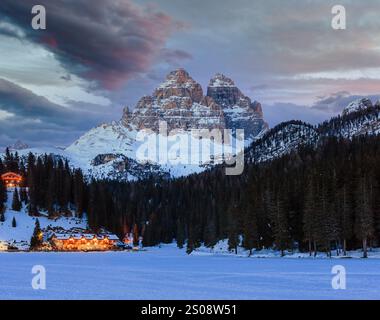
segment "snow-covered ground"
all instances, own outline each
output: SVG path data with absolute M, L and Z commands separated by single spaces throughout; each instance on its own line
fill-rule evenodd
M 234 255 L 239 257 L 260 258 L 271 258 L 294 259 L 302 258 L 307 259 L 330 259 L 325 252 L 317 252 L 317 254 L 314 258 L 314 252 L 312 257 L 310 257 L 309 252 L 301 252 L 297 250 L 284 252 L 285 256 L 281 257 L 281 252 L 277 250 L 273 249 L 267 249 L 253 250 L 251 256 L 248 249 L 246 250 L 240 246 L 237 249 L 237 254 L 231 252 L 228 247 L 228 240 L 222 240 L 217 243 L 213 248 L 202 246 L 192 253 L 198 255 Z M 364 252 L 360 249 L 356 250 L 347 251 L 347 253 L 344 257 L 341 249 L 338 253 L 336 250 L 332 250 L 331 254 L 331 258 L 335 259 L 350 258 L 362 258 Z M 371 248 L 368 252 L 368 258 L 380 259 L 380 248 Z M 242 237 L 239 242 L 242 243 Z
M 26 157 L 30 152 L 36 155 L 53 154 L 68 160 L 71 166 L 75 168 L 81 168 L 85 174 L 98 179 L 116 179 L 119 173 L 118 164 L 121 155 L 137 161 L 141 164 L 147 163 L 158 165 L 161 171 L 169 173 L 171 177 L 180 177 L 202 172 L 209 167 L 211 159 L 217 164 L 223 163 L 223 157 L 227 158 L 240 152 L 251 143 L 251 138 L 241 141 L 231 136 L 231 133 L 222 131 L 220 137 L 229 142 L 222 143 L 219 139 L 217 133 L 192 130 L 173 133 L 169 132 L 168 136 L 131 129 L 126 127 L 120 122 L 113 122 L 109 124 L 103 124 L 90 130 L 71 145 L 64 149 L 56 147 L 17 149 L 18 155 Z M 94 165 L 93 160 L 99 155 L 105 154 L 115 155 L 115 160 L 111 160 L 103 164 Z M 123 178 L 129 180 L 135 180 L 139 177 L 124 172 Z M 212 133 L 217 136 L 211 137 Z
M 6 204 L 7 208 L 5 212 L 5 221 L 0 223 L 0 251 L 7 249 L 6 243 L 13 245 L 22 250 L 26 250 L 29 249 L 30 242 L 35 226 L 36 217 L 28 216 L 27 209 L 24 205 L 20 212 L 11 210 L 11 206 L 13 197 L 13 191 L 8 191 L 8 198 Z M 66 230 L 74 228 L 78 228 L 87 229 L 87 219 L 80 219 L 73 217 L 62 217 L 55 219 L 50 219 L 46 216 L 40 216 L 38 218 L 41 228 L 54 227 L 61 227 Z M 16 228 L 12 227 L 12 221 L 14 217 L 16 220 Z
M 380 299 L 380 259 L 284 259 L 278 258 L 252 259 L 232 255 L 196 254 L 188 256 L 184 251 L 178 249 L 173 245 L 167 245 L 160 248 L 148 248 L 147 251 L 135 252 L 81 253 L 0 253 L 0 299 L 181 299 L 198 299 L 202 300 L 213 299 Z M 333 275 L 331 271 L 333 266 L 338 264 L 344 266 L 347 273 L 347 290 L 334 290 L 331 285 Z M 43 265 L 46 270 L 46 290 L 34 290 L 30 284 L 33 276 L 31 272 L 33 265 Z

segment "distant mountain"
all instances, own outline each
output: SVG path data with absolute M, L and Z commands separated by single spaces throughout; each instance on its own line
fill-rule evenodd
M 189 140 L 191 146 L 199 145 L 199 140 L 192 134 L 191 129 L 232 129 L 234 133 L 236 129 L 245 129 L 245 147 L 259 137 L 267 130 L 268 126 L 263 119 L 263 115 L 260 103 L 251 101 L 248 97 L 244 96 L 231 79 L 219 74 L 212 78 L 208 87 L 207 95 L 203 95 L 203 88 L 183 69 L 179 69 L 169 73 L 164 82 L 158 86 L 150 96 L 145 96 L 140 99 L 133 111 L 126 107 L 120 121 L 100 125 L 86 133 L 64 151 L 95 177 L 118 179 L 127 179 L 140 178 L 148 174 L 170 176 L 175 177 L 203 171 L 212 164 L 213 159 L 223 159 L 222 140 L 210 140 L 210 146 L 209 150 L 211 156 L 208 161 L 200 163 L 183 164 L 180 158 L 173 154 L 169 154 L 171 163 L 161 163 L 157 154 L 155 158 L 149 158 L 149 165 L 138 166 L 137 157 L 138 151 L 142 144 L 138 137 L 139 132 L 144 129 L 149 131 L 152 135 L 158 135 L 160 122 L 165 121 L 169 133 L 173 132 L 180 141 L 182 150 L 187 150 L 191 156 L 200 156 L 200 151 L 182 143 Z M 102 155 L 107 155 L 106 159 L 111 160 L 99 164 L 95 159 Z M 169 150 L 178 142 L 173 138 L 168 146 Z
M 252 144 L 250 148 L 247 149 L 246 154 L 246 161 L 258 163 L 268 161 L 280 157 L 285 154 L 287 154 L 303 145 L 315 144 L 319 138 L 319 133 L 313 125 L 294 120 L 282 123 L 265 133 L 263 137 Z
M 252 141 L 268 130 L 268 126 L 263 119 L 263 113 L 261 104 L 256 101 L 252 102 L 250 98 L 242 94 L 242 93 L 236 86 L 233 81 L 222 74 L 217 73 L 210 81 L 207 91 L 207 96 L 212 98 L 216 103 L 222 107 L 226 123 L 226 128 L 235 128 L 244 129 L 245 137 L 248 141 Z
M 373 105 L 371 100 L 367 98 L 363 98 L 363 99 L 356 100 L 350 103 L 349 105 L 345 107 L 342 113 L 343 116 L 345 116 L 351 113 L 367 109 L 367 108 L 371 108 Z
M 262 138 L 254 142 L 246 151 L 246 160 L 249 162 L 259 162 L 268 161 L 280 157 L 293 151 L 302 146 L 308 145 L 314 148 L 325 137 L 333 137 L 349 139 L 361 135 L 376 135 L 380 133 L 380 103 L 379 101 L 374 104 L 368 98 L 364 98 L 351 103 L 343 110 L 342 114 L 316 126 L 299 121 L 290 121 L 279 124 L 264 134 Z
M 229 151 L 235 154 L 244 149 L 246 161 L 256 163 L 269 161 L 304 146 L 316 147 L 326 137 L 350 138 L 361 135 L 376 135 L 380 133 L 380 102 L 373 103 L 370 99 L 364 98 L 352 102 L 343 110 L 342 114 L 316 126 L 295 120 L 282 123 L 269 130 L 263 116 L 261 105 L 243 94 L 231 79 L 221 74 L 216 74 L 210 81 L 205 96 L 201 86 L 182 68 L 169 73 L 164 82 L 158 86 L 150 96 L 142 97 L 132 112 L 126 107 L 120 120 L 93 128 L 64 150 L 58 149 L 23 149 L 23 144 L 18 142 L 18 150 L 21 155 L 31 151 L 35 153 L 52 153 L 68 159 L 74 167 L 80 167 L 88 176 L 99 179 L 134 180 L 156 177 L 161 178 L 178 177 L 201 172 L 224 159 L 223 140 L 204 137 L 201 141 L 192 133 L 191 129 L 244 129 L 245 135 L 244 145 L 238 151 L 236 147 Z M 160 142 L 159 126 L 161 121 L 165 121 L 171 132 L 167 141 L 167 161 L 161 161 L 161 152 L 150 153 Z M 201 159 L 203 161 L 183 162 L 182 155 L 177 154 L 178 149 L 182 151 L 190 158 Z M 146 140 L 152 140 L 154 144 L 140 152 Z M 142 130 L 148 131 L 144 141 L 138 137 Z M 200 143 L 205 141 L 209 143 L 206 149 L 200 148 Z M 200 156 L 209 153 L 206 161 Z M 142 153 L 146 162 L 140 163 Z M 173 147 L 176 151 L 172 152 Z
M 8 147 L 10 151 L 15 151 L 24 150 L 29 148 L 29 145 L 26 144 L 19 140 L 17 140 L 13 145 L 9 146 Z
M 157 87 L 151 96 L 145 96 L 141 98 L 132 113 L 127 107 L 124 111 L 122 122 L 126 127 L 137 129 L 150 129 L 158 133 L 159 121 L 163 121 L 167 122 L 169 131 L 175 130 L 202 129 L 214 129 L 212 128 L 224 129 L 226 126 L 222 109 L 212 98 L 203 95 L 203 91 L 201 85 L 192 79 L 186 71 L 181 68 L 170 73 L 162 84 Z

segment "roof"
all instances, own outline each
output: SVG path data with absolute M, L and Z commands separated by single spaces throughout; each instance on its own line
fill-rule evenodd
M 2 180 L 3 179 L 11 178 L 22 179 L 22 176 L 13 172 L 8 172 L 1 175 Z
M 120 240 L 117 236 L 113 234 L 108 234 L 110 235 L 107 235 L 110 241 L 111 240 L 116 240 L 116 241 Z
M 52 235 L 58 240 L 68 240 L 71 238 L 77 240 L 79 240 L 83 238 L 89 240 L 93 240 L 91 239 L 97 238 L 98 240 L 102 240 L 106 238 L 113 241 L 118 241 L 119 239 L 116 235 L 112 234 L 99 235 L 93 234 L 84 234 L 80 233 L 70 234 L 60 234 L 56 233 Z

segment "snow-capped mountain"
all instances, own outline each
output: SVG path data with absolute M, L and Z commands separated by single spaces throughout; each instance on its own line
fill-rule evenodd
M 349 139 L 362 135 L 375 135 L 380 134 L 380 101 L 373 104 L 370 99 L 364 98 L 351 103 L 343 110 L 342 114 L 316 126 L 298 121 L 292 121 L 281 123 L 264 134 L 261 139 L 254 142 L 251 147 L 247 149 L 246 154 L 247 161 L 256 163 L 270 160 L 280 157 L 293 151 L 304 145 L 317 146 L 320 141 L 327 137 L 335 137 Z
M 251 147 L 247 150 L 246 154 L 248 162 L 254 162 L 256 163 L 263 162 L 277 158 L 294 150 L 298 149 L 302 145 L 314 144 L 319 140 L 319 135 L 315 127 L 309 124 L 299 121 L 289 121 L 280 124 L 270 130 L 259 140 L 253 143 Z
M 334 118 L 321 124 L 318 129 L 320 133 L 325 136 L 336 136 L 344 138 L 350 138 L 361 135 L 370 134 L 380 134 L 380 103 L 378 100 L 374 105 L 369 99 L 363 98 L 365 99 L 358 100 L 351 103 L 344 109 L 342 115 Z
M 227 128 L 235 128 L 244 129 L 246 141 L 254 141 L 259 136 L 268 130 L 268 126 L 263 119 L 263 114 L 261 104 L 256 101 L 252 102 L 250 98 L 246 96 L 238 89 L 233 81 L 219 72 L 210 81 L 207 92 L 207 96 L 211 97 L 217 104 L 221 106 L 224 113 Z
M 317 126 L 294 120 L 282 123 L 269 130 L 263 116 L 261 105 L 243 94 L 231 79 L 221 74 L 216 74 L 210 81 L 205 96 L 201 86 L 182 68 L 169 73 L 164 82 L 157 87 L 151 95 L 142 97 L 133 110 L 125 108 L 120 120 L 93 128 L 64 150 L 58 148 L 41 150 L 33 149 L 20 150 L 20 155 L 24 155 L 30 151 L 37 153 L 52 153 L 68 159 L 72 166 L 82 168 L 90 177 L 104 179 L 133 180 L 151 177 L 177 177 L 201 172 L 215 164 L 221 163 L 227 155 L 236 154 L 245 148 L 246 160 L 255 163 L 267 161 L 291 152 L 304 145 L 316 146 L 325 137 L 334 136 L 348 139 L 359 135 L 380 133 L 380 102 L 373 103 L 370 99 L 365 98 L 351 103 L 343 110 L 342 114 Z M 244 129 L 245 139 L 239 147 L 236 137 L 199 136 L 199 132 L 194 134 L 197 129 L 209 131 L 216 129 Z M 226 151 L 226 140 L 231 141 L 231 145 Z M 163 122 L 167 125 L 165 132 L 161 132 Z
M 17 140 L 13 145 L 8 147 L 10 151 L 15 151 L 24 150 L 29 148 L 29 146 L 21 141 L 22 140 Z
M 371 100 L 367 98 L 363 98 L 363 99 L 356 100 L 352 102 L 347 106 L 344 109 L 342 113 L 343 116 L 345 116 L 351 113 L 359 111 L 364 110 L 373 106 L 372 102 Z
M 220 74 L 211 79 L 206 97 L 203 93 L 202 87 L 182 68 L 169 73 L 164 82 L 157 87 L 151 95 L 142 97 L 132 111 L 126 107 L 120 121 L 101 125 L 87 132 L 64 151 L 73 162 L 88 171 L 92 176 L 100 178 L 108 178 L 127 179 L 142 178 L 148 174 L 174 176 L 182 176 L 201 171 L 210 166 L 212 162 L 223 159 L 225 153 L 224 144 L 226 137 L 219 138 L 202 136 L 201 142 L 203 147 L 199 148 L 200 140 L 193 132 L 197 130 L 230 129 L 244 129 L 246 134 L 240 151 L 267 130 L 268 126 L 263 119 L 261 105 L 257 102 L 253 102 L 236 87 L 232 80 Z M 149 163 L 140 164 L 142 144 L 148 140 L 152 141 L 147 153 L 156 147 L 162 137 L 168 134 L 168 138 L 165 147 L 166 156 L 171 161 L 161 161 L 160 150 L 143 158 Z M 235 137 L 231 137 L 232 153 L 238 150 Z M 161 123 L 165 123 L 167 132 L 162 133 L 159 128 Z M 196 161 L 186 161 L 188 156 Z M 140 137 L 145 131 L 144 138 Z
M 165 121 L 168 127 L 168 131 L 176 130 L 201 129 L 225 129 L 225 124 L 224 115 L 220 106 L 211 98 L 203 95 L 203 90 L 200 84 L 193 80 L 187 72 L 181 68 L 170 73 L 162 84 L 158 86 L 151 96 L 145 96 L 141 98 L 132 113 L 127 107 L 124 111 L 122 119 L 124 125 L 131 128 L 142 129 L 150 129 L 158 133 L 159 125 L 159 121 Z

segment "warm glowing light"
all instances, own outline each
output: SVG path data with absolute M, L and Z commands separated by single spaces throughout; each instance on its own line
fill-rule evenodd
M 67 251 L 104 251 L 113 250 L 116 248 L 115 244 L 117 240 L 110 240 L 109 236 L 104 236 L 99 238 L 95 235 L 91 238 L 84 235 L 72 236 L 65 238 L 57 238 L 55 235 L 52 239 L 53 244 L 58 250 Z
M 22 176 L 12 172 L 8 172 L 2 175 L 1 176 L 2 181 L 4 182 L 7 188 L 12 188 L 20 186 L 22 182 Z

